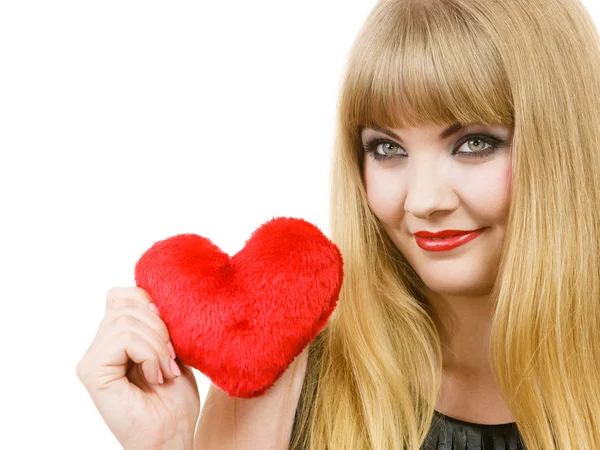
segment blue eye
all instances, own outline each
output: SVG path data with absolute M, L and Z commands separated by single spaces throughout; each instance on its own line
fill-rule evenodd
M 491 154 L 504 145 L 505 141 L 490 136 L 478 134 L 472 134 L 464 137 L 456 147 L 452 154 L 454 156 L 470 158 L 484 158 Z M 392 141 L 380 138 L 375 138 L 366 142 L 363 146 L 365 153 L 369 153 L 376 161 L 380 161 L 389 160 L 395 158 L 404 158 L 408 157 L 404 149 Z M 463 151 L 459 152 L 455 151 L 466 143 L 484 143 L 489 145 L 479 150 Z

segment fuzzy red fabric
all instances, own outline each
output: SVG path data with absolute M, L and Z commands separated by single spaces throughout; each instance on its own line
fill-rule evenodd
M 275 217 L 255 230 L 242 249 L 231 258 L 208 239 L 194 234 L 182 234 L 157 242 L 141 256 L 135 267 L 136 285 L 146 290 L 156 303 L 161 317 L 167 326 L 178 358 L 186 364 L 199 370 L 224 392 L 233 397 L 250 398 L 259 396 L 269 389 L 326 324 L 336 306 L 343 278 L 343 261 L 339 249 L 314 225 L 301 219 Z

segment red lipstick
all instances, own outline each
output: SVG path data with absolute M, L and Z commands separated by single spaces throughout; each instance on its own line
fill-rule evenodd
M 466 243 L 474 239 L 482 233 L 486 228 L 482 228 L 480 229 L 471 231 L 459 230 L 445 230 L 438 232 L 421 231 L 414 233 L 416 242 L 419 247 L 427 251 L 437 252 L 442 251 L 448 251 Z

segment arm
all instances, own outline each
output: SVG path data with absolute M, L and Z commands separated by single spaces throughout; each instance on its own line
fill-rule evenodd
M 288 450 L 293 422 L 306 370 L 308 346 L 294 361 L 272 387 L 260 397 L 250 399 L 232 398 L 212 384 L 202 409 L 194 440 L 194 450 L 220 450 L 224 449 L 239 450 Z

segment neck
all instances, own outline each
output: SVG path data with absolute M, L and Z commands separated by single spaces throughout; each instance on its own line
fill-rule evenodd
M 489 341 L 493 309 L 492 301 L 489 295 L 469 297 L 465 296 L 454 296 L 429 292 L 428 298 L 434 310 L 434 320 L 440 336 L 442 347 L 443 367 L 445 371 L 466 373 L 475 375 L 480 374 L 491 373 L 491 355 L 489 349 Z

